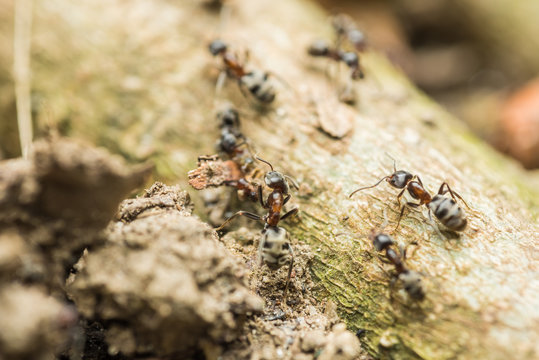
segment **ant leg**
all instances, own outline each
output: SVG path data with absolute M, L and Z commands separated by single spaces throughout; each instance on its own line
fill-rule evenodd
M 443 240 L 447 239 L 446 238 L 441 232 L 436 222 L 432 219 L 431 211 L 429 208 L 428 213 L 428 215 L 430 224 L 434 229 L 440 237 Z
M 386 258 L 382 256 L 384 255 L 377 254 L 378 259 L 382 262 L 386 264 L 393 264 Z
M 395 232 L 398 228 L 403 215 L 406 208 L 406 206 L 402 206 L 400 214 L 398 220 L 397 224 L 393 231 L 391 233 Z
M 291 210 L 286 213 L 281 217 L 280 216 L 280 220 L 283 220 L 297 213 L 299 209 L 297 208 L 295 208 Z
M 264 220 L 258 215 L 249 212 L 243 211 L 239 211 L 233 215 L 225 221 L 222 225 L 214 229 L 217 231 L 221 230 L 223 228 L 235 218 L 238 216 L 244 216 L 248 218 L 254 220 L 260 221 Z
M 267 204 L 264 203 L 263 197 L 263 193 L 262 186 L 258 185 L 258 194 L 260 203 L 263 208 L 266 209 L 268 208 Z
M 397 199 L 399 207 L 400 207 L 401 203 L 400 204 L 400 200 L 404 194 L 404 193 L 406 190 L 406 188 L 405 188 L 397 195 Z
M 416 175 L 415 177 L 416 177 L 419 183 L 423 188 L 424 186 L 419 176 Z
M 465 205 L 468 209 L 472 210 L 468 205 L 466 202 L 457 192 L 453 191 L 447 183 L 448 182 L 443 182 L 439 189 L 438 193 L 439 195 L 443 195 L 448 192 L 449 192 L 452 198 L 456 201 L 457 201 L 456 197 L 460 199 Z M 443 188 L 444 186 L 448 189 L 445 191 L 443 191 Z
M 215 90 L 216 98 L 218 98 L 221 91 L 223 87 L 226 80 L 227 75 L 225 70 L 222 70 L 219 75 L 217 81 Z
M 283 206 L 284 205 L 288 202 L 291 197 L 290 193 L 289 195 L 286 196 L 283 202 Z
M 404 210 L 409 207 L 412 208 L 420 207 L 419 206 L 419 204 L 411 203 L 412 202 L 407 202 L 406 204 L 402 206 L 400 214 L 398 220 L 397 225 L 391 233 L 395 232 L 398 228 L 400 224 L 400 222 L 404 213 Z
M 283 292 L 283 302 L 286 306 L 286 299 L 289 286 L 294 263 L 294 256 L 291 246 L 289 249 L 291 257 L 286 282 L 285 288 Z

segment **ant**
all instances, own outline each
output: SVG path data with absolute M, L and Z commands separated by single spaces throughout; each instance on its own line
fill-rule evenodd
M 258 100 L 263 103 L 268 104 L 273 102 L 276 96 L 275 90 L 272 84 L 269 80 L 269 73 L 258 70 L 247 71 L 235 54 L 229 51 L 227 44 L 221 40 L 213 40 L 209 46 L 209 50 L 213 56 L 221 56 L 225 68 L 224 71 L 227 76 L 237 81 L 240 89 L 244 94 L 244 87 Z M 221 77 L 218 82 L 218 88 L 221 87 L 222 82 Z M 247 62 L 248 54 L 247 52 L 245 62 Z
M 269 228 L 277 226 L 280 220 L 283 220 L 297 213 L 298 211 L 298 207 L 293 209 L 281 216 L 281 211 L 284 205 L 289 201 L 291 194 L 289 193 L 290 189 L 288 184 L 289 182 L 297 189 L 300 187 L 288 176 L 274 170 L 273 166 L 267 161 L 255 156 L 257 160 L 265 163 L 269 166 L 271 170 L 265 174 L 265 183 L 272 190 L 265 203 L 263 200 L 263 191 L 261 186 L 258 187 L 258 197 L 261 205 L 264 209 L 268 209 L 268 213 L 264 216 L 260 216 L 256 214 L 245 211 L 239 211 L 226 220 L 223 224 L 215 229 L 219 231 L 237 216 L 244 216 L 250 219 L 264 222 L 265 224 L 264 231 Z
M 451 189 L 447 183 L 443 182 L 437 193 L 433 198 L 425 188 L 419 176 L 415 175 L 403 170 L 396 170 L 395 159 L 393 165 L 394 169 L 393 174 L 383 177 L 375 185 L 360 188 L 352 192 L 349 196 L 350 199 L 355 193 L 360 191 L 378 186 L 385 179 L 392 187 L 403 190 L 396 196 L 400 207 L 400 200 L 406 191 L 414 199 L 419 201 L 419 203 L 407 202 L 402 206 L 397 225 L 394 230 L 398 228 L 406 206 L 416 208 L 422 205 L 427 206 L 429 218 L 432 222 L 431 211 L 441 223 L 449 229 L 456 232 L 464 231 L 467 225 L 466 215 L 462 209 L 456 202 L 457 197 L 470 209 L 468 205 L 460 195 Z M 448 192 L 451 194 L 451 198 L 444 195 Z
M 242 175 L 238 180 L 227 181 L 226 185 L 237 188 L 240 198 L 244 196 L 253 201 L 258 201 L 258 194 L 254 185 L 246 179 L 245 174 L 250 172 L 250 168 L 253 164 L 253 160 L 251 156 L 245 156 L 245 151 L 241 147 L 245 145 L 248 149 L 249 155 L 251 152 L 247 138 L 241 132 L 239 114 L 237 110 L 228 104 L 224 109 L 218 112 L 217 117 L 221 131 L 221 136 L 217 144 L 218 150 L 226 154 L 228 157 L 239 165 Z
M 400 251 L 399 255 L 393 247 L 395 242 L 390 235 L 380 232 L 378 232 L 373 229 L 368 237 L 371 240 L 376 251 L 380 252 L 385 251 L 385 259 L 395 266 L 396 275 L 395 276 L 397 280 L 401 280 L 405 290 L 411 298 L 418 301 L 422 301 L 425 297 L 425 293 L 422 286 L 420 274 L 407 268 L 404 263 L 406 256 L 406 251 Z
M 364 33 L 357 28 L 355 23 L 351 17 L 347 15 L 343 14 L 338 14 L 333 17 L 332 21 L 332 25 L 336 33 L 337 37 L 337 43 L 339 46 L 343 38 L 346 38 L 353 46 L 356 50 L 360 52 L 364 51 L 367 45 L 366 37 Z
M 289 265 L 286 283 L 283 293 L 283 301 L 285 303 L 290 281 L 294 262 L 294 257 L 289 234 L 284 228 L 277 226 L 268 226 L 263 230 L 258 250 L 259 262 L 261 266 L 264 262 L 271 270 L 277 270 L 288 263 Z
M 317 40 L 310 45 L 308 49 L 308 54 L 315 57 L 326 57 L 333 60 L 338 62 L 342 62 L 350 68 L 351 72 L 350 78 L 354 80 L 360 79 L 364 79 L 364 74 L 359 63 L 359 59 L 358 55 L 354 52 L 346 52 L 339 49 L 330 47 L 326 41 L 322 40 Z

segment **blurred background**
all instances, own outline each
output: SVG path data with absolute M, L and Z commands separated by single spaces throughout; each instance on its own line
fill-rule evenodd
M 468 0 L 318 0 L 330 14 L 345 13 L 353 17 L 367 37 L 370 48 L 384 53 L 424 91 L 465 122 L 480 137 L 502 152 L 514 157 L 528 169 L 539 169 L 539 20 L 539 0 L 492 0 L 488 1 Z M 138 50 L 126 42 L 129 53 L 120 52 L 113 43 L 109 44 L 98 36 L 106 32 L 112 20 L 105 18 L 102 24 L 85 24 L 85 17 L 74 17 L 68 22 L 59 21 L 49 26 L 37 20 L 40 15 L 37 4 L 52 13 L 58 8 L 70 8 L 69 2 L 36 2 L 34 13 L 35 26 L 32 31 L 32 59 L 38 59 L 32 65 L 32 108 L 40 125 L 35 131 L 36 137 L 43 133 L 43 125 L 51 118 L 60 119 L 55 125 L 62 134 L 73 135 L 73 124 L 92 117 L 96 106 L 113 115 L 100 121 L 109 124 L 122 123 L 122 129 L 140 127 L 139 136 L 146 131 L 143 126 L 153 126 L 152 114 L 135 114 L 130 112 L 139 99 L 136 95 L 142 91 L 137 77 L 129 76 L 125 66 L 134 62 Z M 20 148 L 17 130 L 13 67 L 13 15 L 16 2 L 12 0 L 0 0 L 0 159 L 20 156 Z M 123 104 L 101 103 L 89 108 L 77 98 L 67 98 L 70 89 L 63 88 L 65 74 L 76 74 L 77 79 L 71 91 L 83 97 L 114 90 L 113 84 L 108 84 L 106 78 L 88 88 L 81 84 L 112 71 L 126 73 L 125 95 L 120 98 Z M 149 151 L 169 153 L 170 149 L 150 149 L 136 137 L 121 144 L 117 133 L 96 134 L 96 143 L 131 160 L 145 160 Z M 57 78 L 43 82 L 37 76 L 43 66 L 60 63 L 78 65 L 59 74 Z M 103 61 L 100 55 L 85 51 L 95 43 L 109 50 L 124 67 L 119 68 L 116 63 Z M 182 106 L 170 107 L 171 99 L 166 100 L 156 87 L 156 99 L 163 102 L 163 111 L 174 123 Z M 40 99 L 40 93 L 50 93 L 52 88 L 59 90 L 55 102 L 54 114 Z M 88 28 L 89 39 L 67 39 L 63 36 L 71 27 L 79 29 Z M 143 69 L 148 72 L 155 71 L 151 78 L 165 77 L 159 71 L 170 68 L 165 59 Z M 95 132 L 95 122 L 89 126 L 78 125 L 77 129 L 85 134 Z M 185 40 L 171 37 L 155 43 L 170 41 L 175 46 Z M 175 174 L 178 169 L 165 170 L 157 172 Z M 148 117 L 144 125 L 134 119 Z M 329 19 L 321 27 L 329 28 Z M 63 51 L 57 51 L 50 46 L 56 46 Z
M 346 13 L 354 18 L 360 28 L 365 32 L 370 47 L 386 54 L 396 66 L 400 67 L 420 88 L 465 122 L 476 134 L 499 150 L 514 157 L 530 170 L 539 167 L 539 0 L 492 0 L 488 1 L 468 0 L 392 0 L 380 1 L 358 0 L 318 0 L 331 14 Z

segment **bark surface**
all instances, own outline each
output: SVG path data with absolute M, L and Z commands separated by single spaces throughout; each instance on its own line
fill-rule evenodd
M 53 124 L 67 135 L 89 139 L 135 161 L 153 159 L 159 177 L 186 184 L 188 170 L 196 168 L 197 155 L 213 153 L 219 132 L 215 118 L 216 103 L 226 99 L 234 102 L 242 114 L 242 129 L 262 157 L 303 184 L 303 190 L 290 201 L 301 208 L 298 219 L 284 224 L 296 239 L 310 244 L 315 255 L 312 271 L 319 285 L 319 297 L 332 299 L 350 329 L 366 329 L 363 345 L 376 357 L 440 359 L 462 358 L 517 359 L 532 358 L 538 354 L 539 286 L 537 275 L 537 223 L 539 194 L 527 184 L 520 169 L 474 137 L 466 128 L 414 88 L 403 75 L 379 55 L 370 51 L 361 56 L 367 78 L 354 84 L 357 100 L 353 107 L 338 102 L 336 92 L 344 78 L 336 82 L 324 75 L 327 67 L 334 73 L 334 64 L 305 56 L 309 42 L 319 37 L 331 39 L 327 15 L 310 2 L 296 0 L 282 1 L 231 1 L 224 19 L 200 2 L 144 1 L 98 1 L 79 3 L 44 1 L 36 3 L 32 55 L 33 89 L 38 128 Z M 347 195 L 358 186 L 370 185 L 393 170 L 387 152 L 397 159 L 398 167 L 420 175 L 427 188 L 434 193 L 445 180 L 470 204 L 469 227 L 459 239 L 443 240 L 424 221 L 424 213 L 405 217 L 395 238 L 414 250 L 407 262 L 409 267 L 424 274 L 427 297 L 420 305 L 406 301 L 398 291 L 390 300 L 390 279 L 365 235 L 384 222 L 384 208 L 392 227 L 398 215 L 395 190 L 384 184 L 348 199 Z M 228 81 L 217 99 L 214 89 L 220 63 L 211 57 L 206 48 L 209 41 L 218 36 L 231 44 L 241 57 L 245 48 L 250 50 L 250 67 L 270 70 L 290 84 L 290 88 L 276 80 L 277 100 L 270 108 L 252 107 L 251 100 L 243 98 L 235 81 Z M 9 14 L 9 4 L 2 1 L 0 15 Z M 3 63 L 10 54 L 9 48 L 0 51 Z

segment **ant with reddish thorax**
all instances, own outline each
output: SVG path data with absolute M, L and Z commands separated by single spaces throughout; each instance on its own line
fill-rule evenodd
M 221 56 L 224 67 L 224 74 L 237 81 L 240 89 L 244 94 L 244 87 L 258 100 L 263 103 L 268 104 L 273 102 L 276 96 L 276 92 L 269 78 L 269 73 L 258 70 L 247 71 L 244 64 L 247 62 L 248 54 L 247 52 L 244 63 L 241 62 L 236 55 L 229 50 L 227 44 L 221 40 L 213 40 L 209 46 L 209 50 L 213 56 Z M 221 75 L 216 85 L 219 90 L 224 79 Z
M 358 55 L 354 52 L 349 52 L 343 51 L 337 48 L 332 48 L 326 41 L 322 40 L 317 40 L 310 45 L 308 49 L 308 54 L 315 57 L 325 57 L 333 60 L 338 62 L 342 62 L 348 66 L 351 71 L 350 78 L 354 80 L 360 79 L 364 78 L 364 74 L 361 68 L 359 63 L 359 59 Z
M 462 209 L 456 202 L 456 198 L 460 199 L 469 209 L 469 207 L 462 197 L 451 189 L 447 183 L 443 182 L 437 193 L 433 198 L 425 188 L 419 176 L 415 175 L 403 170 L 396 170 L 396 165 L 394 160 L 394 170 L 393 174 L 383 177 L 375 185 L 359 188 L 352 192 L 349 196 L 350 198 L 356 193 L 360 191 L 378 186 L 385 179 L 392 187 L 403 190 L 396 196 L 400 207 L 400 200 L 406 191 L 407 191 L 411 198 L 419 201 L 419 203 L 407 202 L 402 206 L 395 231 L 398 227 L 406 207 L 416 208 L 422 205 L 427 206 L 429 219 L 431 219 L 431 211 L 439 221 L 450 230 L 458 232 L 465 230 L 467 223 L 466 215 Z M 444 195 L 448 192 L 451 194 L 451 198 Z
M 294 262 L 294 258 L 289 233 L 283 228 L 278 226 L 279 221 L 287 218 L 297 213 L 298 208 L 293 209 L 281 216 L 281 210 L 291 197 L 288 182 L 289 182 L 297 189 L 297 184 L 288 176 L 274 170 L 273 166 L 269 162 L 256 156 L 257 160 L 265 163 L 269 166 L 271 170 L 265 174 L 265 182 L 272 190 L 265 203 L 263 200 L 263 191 L 261 186 L 258 187 L 258 198 L 263 208 L 268 209 L 268 213 L 263 216 L 244 211 L 240 211 L 236 213 L 229 218 L 220 226 L 215 231 L 219 231 L 237 216 L 245 216 L 250 219 L 264 222 L 265 224 L 260 241 L 258 252 L 261 264 L 264 263 L 272 270 L 276 270 L 288 263 L 289 267 L 285 288 L 283 294 L 283 301 L 286 301 L 286 297 L 291 277 Z
M 281 211 L 283 207 L 289 200 L 291 196 L 289 186 L 289 182 L 297 189 L 300 187 L 288 176 L 274 170 L 273 166 L 269 162 L 258 157 L 256 159 L 269 165 L 271 170 L 265 174 L 265 183 L 272 191 L 267 198 L 266 202 L 263 201 L 263 191 L 261 186 L 258 187 L 258 196 L 261 206 L 269 211 L 266 215 L 260 216 L 256 214 L 245 211 L 239 211 L 226 220 L 223 224 L 216 229 L 217 231 L 221 229 L 238 216 L 244 216 L 250 219 L 265 222 L 265 229 L 278 226 L 279 221 L 287 218 L 297 213 L 298 208 L 293 209 L 281 216 Z
M 421 276 L 416 272 L 408 269 L 404 263 L 405 257 L 405 251 L 400 251 L 400 254 L 394 249 L 395 241 L 387 234 L 373 230 L 369 236 L 376 251 L 380 252 L 385 251 L 385 259 L 394 265 L 396 273 L 395 278 L 402 281 L 405 290 L 411 298 L 418 301 L 421 301 L 426 297 L 421 283 Z

